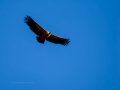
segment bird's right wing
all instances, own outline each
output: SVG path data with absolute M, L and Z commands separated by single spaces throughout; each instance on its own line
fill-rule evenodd
M 42 28 L 39 24 L 34 21 L 30 16 L 26 16 L 24 20 L 25 20 L 25 22 L 30 28 L 34 33 L 41 36 L 43 34 L 47 32 L 46 30 Z
M 64 38 L 51 34 L 46 40 L 56 44 L 61 44 L 65 46 L 67 46 L 70 41 L 69 39 Z

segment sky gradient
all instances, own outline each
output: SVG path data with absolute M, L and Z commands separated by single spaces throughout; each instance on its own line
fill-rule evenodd
M 58 0 L 0 0 L 0 45 L 0 90 L 120 90 L 120 70 L 119 72 L 120 64 L 120 41 L 119 43 L 120 37 L 120 1 L 118 0 Z M 24 22 L 24 18 L 27 14 L 30 16 L 39 24 L 45 29 L 51 32 L 56 35 L 66 38 L 69 38 L 71 42 L 67 46 L 51 43 L 45 40 L 45 44 L 37 43 L 36 36 Z

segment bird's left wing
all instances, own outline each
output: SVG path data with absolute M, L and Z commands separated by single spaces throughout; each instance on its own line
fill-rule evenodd
M 56 44 L 61 44 L 65 46 L 66 45 L 67 46 L 70 41 L 68 40 L 70 39 L 66 39 L 52 34 L 45 40 L 52 42 Z
M 34 33 L 41 36 L 43 34 L 47 32 L 45 29 L 44 29 L 37 23 L 29 16 L 26 16 L 25 18 L 25 22 L 30 28 Z

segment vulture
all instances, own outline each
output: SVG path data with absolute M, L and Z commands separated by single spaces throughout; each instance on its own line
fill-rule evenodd
M 49 41 L 50 42 L 57 44 L 61 44 L 65 46 L 67 46 L 70 41 L 69 39 L 63 38 L 55 35 L 48 31 L 47 31 L 44 29 L 36 22 L 29 16 L 26 15 L 25 19 L 24 17 L 25 22 L 30 28 L 37 36 L 36 38 L 38 42 L 44 44 L 45 40 Z

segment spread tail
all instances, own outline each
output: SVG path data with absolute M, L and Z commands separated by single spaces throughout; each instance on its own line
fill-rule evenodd
M 40 37 L 36 37 L 38 42 L 43 43 L 44 45 L 45 40 L 41 40 L 41 38 Z

